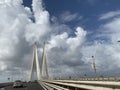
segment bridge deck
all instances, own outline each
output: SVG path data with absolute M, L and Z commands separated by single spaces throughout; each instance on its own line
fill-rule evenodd
M 44 90 L 40 84 L 36 83 L 25 83 L 26 85 L 26 87 L 22 88 L 13 88 L 13 86 L 8 86 L 3 89 L 4 90 L 4 89 L 7 90 Z

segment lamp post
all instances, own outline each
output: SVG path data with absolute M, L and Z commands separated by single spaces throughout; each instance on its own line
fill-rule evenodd
M 96 68 L 95 59 L 93 55 L 92 58 L 92 63 L 95 74 L 96 75 L 97 71 L 96 73 Z

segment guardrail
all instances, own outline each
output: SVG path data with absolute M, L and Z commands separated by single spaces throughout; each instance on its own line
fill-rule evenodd
M 69 89 L 62 87 L 51 83 L 39 81 L 37 82 L 42 86 L 44 90 L 69 90 Z
M 72 79 L 74 80 L 87 81 L 120 81 L 120 77 L 97 77 L 95 78 L 84 78 Z
M 85 90 L 120 90 L 120 82 L 112 81 L 94 81 L 92 78 L 92 81 L 82 81 L 78 80 L 80 81 L 76 80 L 45 80 L 41 81 L 47 84 L 51 84 L 54 88 L 54 85 L 57 86 L 63 87 L 65 89 L 54 89 L 57 90 L 64 90 L 68 89 L 69 90 L 82 90 L 80 89 Z
M 120 77 L 100 77 L 90 78 L 84 77 L 82 78 L 74 78 L 62 79 L 63 78 L 57 79 L 53 79 L 56 80 L 72 80 L 85 81 L 120 81 Z

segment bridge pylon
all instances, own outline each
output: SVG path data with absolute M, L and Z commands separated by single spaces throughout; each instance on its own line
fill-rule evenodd
M 42 73 L 42 79 L 48 79 L 49 78 L 48 71 L 47 59 L 46 50 L 46 45 L 44 41 L 43 53 L 42 56 L 42 70 L 41 75 Z
M 41 79 L 40 66 L 38 58 L 37 48 L 36 44 L 38 43 L 35 42 L 33 50 L 33 55 L 32 62 L 30 75 L 30 79 L 28 80 L 32 81 L 33 75 L 34 73 L 33 69 L 34 71 L 34 65 L 36 65 L 37 78 L 39 81 Z M 35 63 L 36 61 L 36 64 Z

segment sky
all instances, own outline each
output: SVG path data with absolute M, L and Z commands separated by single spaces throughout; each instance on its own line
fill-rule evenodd
M 94 56 L 97 72 L 97 76 L 111 77 L 112 76 L 120 76 L 120 43 L 116 41 L 120 40 L 120 28 L 119 30 L 120 22 L 120 5 L 119 7 L 120 0 L 62 0 L 0 0 L 0 82 L 7 82 L 9 77 L 11 81 L 17 79 L 28 80 L 28 76 L 30 75 L 30 69 L 32 61 L 32 57 L 33 47 L 34 43 L 37 42 L 38 51 L 38 55 L 40 62 L 40 66 L 42 61 L 43 43 L 46 42 L 47 58 L 48 67 L 49 73 L 50 78 L 67 78 L 70 76 L 73 78 L 77 78 L 84 77 L 85 73 L 89 77 L 95 77 L 92 61 L 93 60 L 92 56 Z

